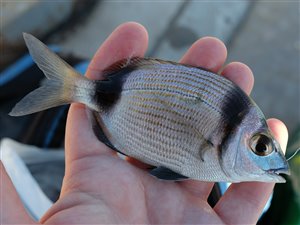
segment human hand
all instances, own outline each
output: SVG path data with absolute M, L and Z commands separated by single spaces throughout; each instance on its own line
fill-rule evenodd
M 126 224 L 255 224 L 259 217 L 273 189 L 274 184 L 254 182 L 233 183 L 213 209 L 208 205 L 207 199 L 214 183 L 190 180 L 178 182 L 161 181 L 150 175 L 145 171 L 137 167 L 136 163 L 130 163 L 119 158 L 114 151 L 98 141 L 93 132 L 87 118 L 85 106 L 78 104 L 72 104 L 69 112 L 66 130 L 66 170 L 60 197 L 57 201 L 42 218 L 40 223 L 51 224 L 115 224 L 119 223 Z M 125 23 L 117 28 L 103 44 L 96 53 L 87 72 L 87 76 L 92 79 L 101 79 L 101 71 L 109 65 L 121 59 L 136 56 L 143 56 L 147 48 L 148 39 L 146 30 L 140 25 L 135 23 Z M 198 66 L 217 72 L 221 69 L 226 59 L 226 48 L 222 42 L 215 38 L 208 37 L 201 39 L 194 43 L 181 60 L 182 63 Z M 1 223 L 35 223 L 24 210 L 1 164 L 2 183 L 1 201 L 2 206 Z M 221 74 L 239 85 L 246 93 L 250 94 L 254 81 L 251 70 L 242 63 L 234 62 L 225 66 Z M 287 137 L 287 130 L 283 123 L 275 119 L 271 119 L 267 121 L 275 137 L 281 145 L 282 149 L 286 149 Z

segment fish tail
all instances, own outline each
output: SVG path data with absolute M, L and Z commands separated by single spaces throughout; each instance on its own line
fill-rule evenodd
M 9 114 L 12 116 L 20 116 L 33 113 L 57 106 L 67 104 L 74 102 L 80 102 L 89 105 L 90 99 L 90 93 L 94 91 L 95 85 L 93 81 L 89 80 L 75 71 L 74 69 L 46 47 L 43 43 L 30 34 L 24 33 L 23 36 L 30 53 L 33 59 L 41 70 L 42 70 L 47 78 L 42 84 L 42 86 L 27 95 L 19 102 L 15 106 Z

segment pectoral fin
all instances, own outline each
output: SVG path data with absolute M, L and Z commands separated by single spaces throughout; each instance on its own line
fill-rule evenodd
M 170 180 L 175 181 L 189 179 L 188 177 L 184 176 L 173 171 L 165 167 L 161 166 L 150 171 L 150 174 L 158 178 L 159 179 L 166 180 Z

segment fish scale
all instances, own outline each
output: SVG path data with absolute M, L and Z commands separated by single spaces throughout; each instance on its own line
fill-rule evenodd
M 187 160 L 187 154 L 191 151 L 191 147 L 196 141 L 198 147 L 202 145 L 199 135 L 194 129 L 198 129 L 190 125 L 195 124 L 200 117 L 196 114 L 192 116 L 186 117 L 188 114 L 184 112 L 178 113 L 180 108 L 185 106 L 179 103 L 174 104 L 172 101 L 177 96 L 172 96 L 167 99 L 161 99 L 161 104 L 157 105 L 157 101 L 150 102 L 158 99 L 153 96 L 159 96 L 160 92 L 147 91 L 133 91 L 131 92 L 124 92 L 120 100 L 110 112 L 108 117 L 104 117 L 105 126 L 109 128 L 113 132 L 112 136 L 115 136 L 124 146 L 119 143 L 111 143 L 119 147 L 126 155 L 126 150 L 130 146 L 138 150 L 131 149 L 131 155 L 138 157 L 142 154 L 147 156 L 146 162 L 156 165 L 162 161 L 168 164 L 169 167 L 176 171 L 180 171 L 179 167 L 182 167 Z M 168 114 L 167 110 L 163 116 L 161 110 L 164 107 L 163 102 L 168 102 L 173 106 Z M 131 99 L 140 98 L 139 105 L 131 104 Z M 183 122 L 176 123 L 176 119 Z M 210 128 L 215 123 L 210 123 Z M 153 107 L 146 106 L 156 106 L 157 110 Z M 147 100 L 147 102 L 143 102 L 142 99 Z M 201 150 L 196 148 L 194 151 Z M 194 107 L 197 109 L 201 107 Z M 172 129 L 172 136 L 170 132 Z
M 180 82 L 184 82 L 189 85 L 196 85 L 199 87 L 204 86 L 205 87 L 209 86 L 209 89 L 217 92 L 218 93 L 220 92 L 224 94 L 224 90 L 226 92 L 232 88 L 227 82 L 223 83 L 223 79 L 216 79 L 214 74 L 213 78 L 209 72 L 198 69 L 197 68 L 197 72 L 187 67 L 171 65 L 170 66 L 163 65 L 159 67 L 167 67 L 165 68 L 158 68 L 156 73 L 153 73 L 153 68 L 152 70 L 142 69 L 138 71 L 134 71 L 131 75 L 133 75 L 131 81 L 127 81 L 127 84 L 132 84 L 135 88 L 136 82 L 141 81 L 145 84 L 147 80 L 145 79 L 154 78 L 159 79 L 163 81 L 167 79 L 171 79 L 171 83 L 172 82 L 176 84 Z M 181 71 L 178 67 L 182 67 Z M 125 84 L 123 88 L 126 88 Z
M 127 146 L 136 146 L 136 154 L 141 154 L 143 150 L 147 151 L 149 149 L 148 154 L 154 154 L 158 153 L 163 152 L 162 149 L 168 149 L 171 151 L 177 151 L 173 148 L 170 148 L 170 143 L 172 147 L 176 147 L 176 143 L 172 139 L 171 137 L 163 139 L 160 137 L 165 137 L 160 135 L 153 135 L 157 132 L 145 132 L 151 129 L 152 130 L 158 130 L 157 134 L 158 133 L 164 133 L 166 134 L 170 131 L 165 126 L 161 126 L 158 122 L 156 126 L 149 128 L 149 123 L 144 123 L 147 122 L 142 119 L 145 117 L 140 117 L 137 115 L 133 116 L 130 113 L 114 118 L 115 127 L 119 127 L 116 130 L 116 135 L 121 138 L 123 135 L 122 143 L 127 144 Z M 146 137 L 150 136 L 154 137 L 146 141 Z M 135 132 L 127 132 L 132 129 Z M 184 152 L 180 151 L 179 156 Z M 145 120 L 150 120 L 153 118 L 148 118 Z M 145 125 L 148 125 L 146 130 Z M 168 155 L 172 157 L 172 154 Z
M 223 82 L 224 78 L 219 77 L 219 84 L 216 77 L 211 78 L 211 73 L 207 72 L 204 74 L 200 73 L 203 71 L 198 69 L 198 74 L 191 73 L 185 72 L 187 76 L 176 77 L 177 74 L 173 74 L 173 79 L 170 79 L 170 72 L 163 72 L 167 70 L 159 70 L 160 73 L 154 73 L 149 70 L 143 69 L 141 70 L 133 71 L 125 83 L 124 82 L 123 91 L 132 90 L 146 90 L 144 89 L 158 90 L 176 93 L 185 97 L 199 98 L 220 113 L 223 113 L 220 110 L 224 102 L 237 102 L 237 104 L 243 104 L 248 105 L 250 101 L 246 101 L 243 97 L 244 93 L 242 91 L 238 92 L 233 89 L 234 85 L 223 85 L 224 81 Z M 198 80 L 202 79 L 202 81 L 192 80 L 188 79 L 192 76 Z M 209 82 L 204 83 L 203 81 L 204 77 Z M 217 90 L 215 87 L 217 82 L 219 87 Z M 182 85 L 181 81 L 186 85 Z M 193 71 L 192 69 L 187 71 Z
M 205 114 L 200 114 L 198 109 L 198 111 L 195 110 L 191 111 L 191 108 L 185 108 L 181 105 L 180 104 L 181 108 L 185 110 L 181 110 L 173 104 L 173 108 L 177 108 L 177 111 L 173 110 L 164 108 L 159 106 L 156 106 L 156 101 L 154 102 L 148 101 L 144 104 L 141 103 L 141 99 L 139 103 L 133 102 L 129 102 L 129 105 L 136 105 L 149 108 L 153 110 L 157 110 L 159 114 L 160 113 L 170 113 L 175 115 L 173 116 L 181 117 L 181 121 L 183 121 L 187 124 L 185 125 L 188 126 L 194 129 L 195 130 L 199 130 L 199 132 L 204 133 L 209 133 L 207 132 L 209 131 L 204 129 L 209 126 L 207 126 L 209 123 L 210 127 L 213 124 L 211 120 L 211 114 L 209 118 L 208 114 L 205 119 Z M 157 100 L 157 98 L 152 98 L 153 100 Z M 202 126 L 206 124 L 207 124 L 206 126 Z M 198 123 L 198 127 L 196 126 Z M 178 103 L 177 106 L 179 106 Z M 184 131 L 184 129 L 181 130 Z
M 158 76 L 160 77 L 156 79 L 159 79 L 164 82 L 172 82 L 175 84 L 179 84 L 181 83 L 188 86 L 188 87 L 192 87 L 197 89 L 208 91 L 215 91 L 219 94 L 219 92 L 224 94 L 227 90 L 221 87 L 225 87 L 215 82 L 210 82 L 213 80 L 207 79 L 210 77 L 208 76 L 209 75 L 192 77 L 193 73 L 184 72 L 180 72 L 174 73 L 174 68 L 173 70 L 169 69 L 171 70 L 159 70 L 161 71 L 159 72 L 164 74 L 164 76 Z M 209 93 L 216 97 L 219 95 L 214 95 L 213 92 Z M 213 85 L 208 85 L 209 83 Z
M 141 90 L 143 88 L 149 90 L 151 90 L 156 89 L 159 82 L 150 82 L 150 83 L 149 87 L 145 86 L 143 82 L 140 81 L 145 81 L 145 76 L 148 77 L 153 77 L 153 74 L 148 74 L 144 72 L 139 73 L 139 71 L 135 71 L 135 74 L 131 74 L 129 79 L 127 79 L 124 85 L 124 91 L 129 91 L 134 88 L 135 89 L 140 86 Z M 156 98 L 167 91 L 169 91 L 175 93 L 173 101 L 176 102 L 176 97 L 180 97 L 185 100 L 183 101 L 187 101 L 190 100 L 186 98 L 185 92 L 183 93 L 179 93 L 175 92 L 176 91 L 176 87 L 172 86 L 173 85 L 168 86 L 168 85 L 169 84 L 164 81 L 165 74 L 161 73 L 163 74 L 158 75 L 155 78 L 159 80 L 159 78 L 161 82 L 165 82 L 165 87 L 169 89 L 165 90 L 167 89 L 161 89 L 157 90 L 157 96 L 154 95 L 153 98 Z M 205 96 L 205 92 L 197 90 L 197 93 L 195 90 L 195 94 L 194 99 L 192 99 L 193 104 L 199 101 L 197 97 L 198 97 L 200 93 L 202 97 L 202 100 L 206 97 L 207 101 L 214 98 L 208 94 L 207 97 Z M 213 113 L 211 109 L 204 108 L 209 111 L 207 111 L 207 113 L 202 114 L 204 118 L 211 118 L 211 120 L 220 120 L 219 116 L 214 113 Z M 213 107 L 209 105 L 213 110 L 220 112 L 214 108 L 218 107 L 221 108 L 220 105 L 220 99 L 223 99 L 228 97 L 225 95 L 221 95 L 220 92 L 214 92 L 220 96 L 219 102 L 215 103 L 213 101 L 210 103 L 216 105 L 216 107 Z M 169 83 L 173 83 L 172 84 L 176 82 L 175 78 L 178 78 L 174 75 L 173 74 L 174 79 Z M 179 110 L 177 106 L 173 111 L 177 112 Z M 149 102 L 146 104 L 153 105 L 153 102 Z M 176 105 L 184 105 L 184 103 L 179 103 Z M 214 115 L 216 116 L 211 116 L 212 112 Z M 172 102 L 171 102 L 167 104 L 172 104 Z M 201 115 L 199 118 L 201 121 Z M 204 88 L 208 89 L 207 86 Z M 201 109 L 200 109 L 198 111 L 200 110 L 205 111 Z M 196 109 L 195 114 L 197 111 Z M 204 127 L 205 129 L 205 126 L 201 126 Z M 189 115 L 189 113 L 186 114 Z
M 117 123 L 116 127 L 122 124 L 123 124 L 124 128 L 125 128 L 123 132 L 126 133 L 126 130 L 130 130 L 131 129 L 126 129 L 127 124 L 125 123 L 127 122 L 129 126 L 133 123 L 132 122 L 139 122 L 142 128 L 138 127 L 135 128 L 140 129 L 143 131 L 147 130 L 160 131 L 167 130 L 167 134 L 170 129 L 173 129 L 173 132 L 178 133 L 181 137 L 184 133 L 189 134 L 186 130 L 183 133 L 182 129 L 174 129 L 176 128 L 174 124 L 170 124 L 156 120 L 156 118 L 152 116 L 148 116 L 146 117 L 142 114 L 130 111 L 127 112 L 124 110 L 125 113 L 123 114 L 118 111 L 114 112 L 111 117 L 107 118 L 108 119 L 113 118 L 113 121 L 110 123 Z M 153 126 L 145 126 L 149 124 L 149 123 Z M 137 133 L 134 130 L 133 133 Z M 127 135 L 130 136 L 130 134 Z M 116 117 L 113 116 L 115 115 Z
M 179 78 L 186 80 L 191 81 L 191 85 L 193 83 L 197 85 L 205 85 L 205 87 L 209 87 L 210 90 L 213 90 L 217 92 L 217 93 L 224 94 L 224 95 L 228 92 L 234 89 L 234 91 L 236 86 L 232 83 L 225 79 L 221 79 L 221 77 L 217 76 L 214 74 L 205 70 L 186 67 L 182 70 L 179 70 L 173 67 L 174 68 L 169 68 L 165 70 L 159 70 L 163 73 L 168 74 L 173 77 L 176 76 L 176 79 Z

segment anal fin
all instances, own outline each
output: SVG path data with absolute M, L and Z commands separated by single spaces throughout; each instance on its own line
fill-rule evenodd
M 188 177 L 184 176 L 173 171 L 165 167 L 161 166 L 158 167 L 150 171 L 150 174 L 158 178 L 158 179 L 174 181 L 190 179 Z
M 105 144 L 105 145 L 109 147 L 113 150 L 122 154 L 125 155 L 125 154 L 120 151 L 113 145 L 105 134 L 100 124 L 99 117 L 95 114 L 97 114 L 97 112 L 88 110 L 88 116 L 91 121 L 92 125 L 92 128 L 94 133 L 98 140 Z

